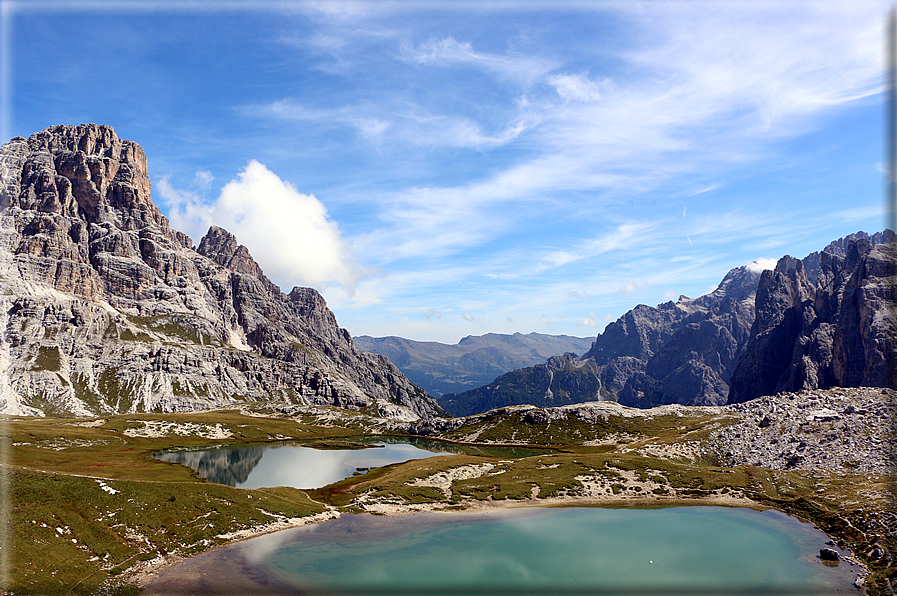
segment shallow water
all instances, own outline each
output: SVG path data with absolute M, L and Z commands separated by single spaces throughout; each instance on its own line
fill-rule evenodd
M 331 522 L 279 532 L 213 551 L 164 572 L 148 588 L 146 594 L 163 594 L 166 586 L 175 586 L 184 593 L 289 593 L 396 594 L 800 594 L 855 593 L 851 585 L 857 570 L 845 563 L 833 568 L 819 562 L 818 553 L 828 539 L 822 532 L 780 512 L 708 507 L 683 507 L 660 509 L 536 508 L 469 513 L 432 513 L 385 517 L 345 515 Z

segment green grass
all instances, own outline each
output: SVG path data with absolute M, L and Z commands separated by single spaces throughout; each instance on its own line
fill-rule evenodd
M 38 370 L 59 371 L 61 366 L 61 355 L 58 346 L 40 346 L 32 367 L 33 370 Z
M 236 443 L 259 444 L 287 438 L 320 448 L 359 448 L 378 438 L 379 423 L 350 412 L 343 419 L 320 424 L 315 413 L 289 418 L 275 415 L 267 404 L 250 404 L 254 417 L 230 410 L 178 414 L 145 413 L 110 416 L 94 427 L 77 425 L 84 420 L 21 418 L 0 423 L 0 433 L 9 446 L 5 470 L 11 482 L 13 574 L 8 588 L 17 594 L 96 593 L 105 582 L 121 580 L 127 589 L 127 569 L 136 562 L 165 554 L 193 555 L 225 541 L 216 536 L 270 522 L 270 514 L 296 518 L 324 511 L 328 505 L 346 511 L 359 511 L 362 496 L 406 504 L 437 503 L 446 508 L 463 508 L 468 503 L 490 500 L 532 504 L 535 489 L 539 499 L 583 495 L 588 484 L 602 496 L 602 506 L 649 506 L 720 502 L 723 497 L 743 497 L 805 517 L 851 546 L 861 556 L 872 548 L 872 536 L 863 530 L 891 506 L 887 500 L 870 501 L 867 490 L 886 487 L 887 479 L 836 473 L 782 472 L 753 467 L 724 468 L 711 461 L 649 457 L 637 453 L 644 445 L 704 440 L 711 429 L 729 422 L 729 418 L 664 416 L 651 419 L 613 417 L 592 426 L 572 417 L 550 423 L 515 424 L 494 419 L 451 433 L 454 439 L 481 430 L 480 441 L 544 445 L 542 449 L 516 453 L 499 446 L 453 444 L 454 453 L 377 468 L 318 489 L 305 491 L 287 488 L 246 490 L 212 484 L 200 479 L 186 467 L 153 459 L 152 452 Z M 214 440 L 200 436 L 171 434 L 153 438 L 125 434 L 145 427 L 147 422 L 228 430 L 231 438 Z M 410 485 L 416 481 L 461 466 L 490 464 L 491 469 L 479 477 L 452 481 L 448 499 L 439 488 Z M 873 562 L 872 594 L 881 578 L 896 571 Z M 582 442 L 606 438 L 609 444 L 585 446 Z
M 192 555 L 227 541 L 217 536 L 233 531 L 270 522 L 272 518 L 261 511 L 275 511 L 287 517 L 300 517 L 324 511 L 324 507 L 312 501 L 299 490 L 279 488 L 248 491 L 199 481 L 171 482 L 106 480 L 101 483 L 94 479 L 17 469 L 11 475 L 13 583 L 3 587 L 19 593 L 65 593 L 94 594 L 105 580 L 121 571 L 137 560 L 146 560 L 161 554 Z

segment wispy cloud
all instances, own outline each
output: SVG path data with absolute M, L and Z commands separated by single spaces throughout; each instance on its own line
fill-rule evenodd
M 519 54 L 510 50 L 507 54 L 488 53 L 474 50 L 471 42 L 455 40 L 452 36 L 442 39 L 432 39 L 414 46 L 406 44 L 402 46 L 400 55 L 403 59 L 430 66 L 471 66 L 488 71 L 501 78 L 508 79 L 524 85 L 532 84 L 560 65 L 556 62 L 546 58 Z

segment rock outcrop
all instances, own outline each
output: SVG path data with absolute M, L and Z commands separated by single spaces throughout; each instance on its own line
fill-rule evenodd
M 140 411 L 179 411 L 220 407 L 248 400 L 277 399 L 299 404 L 321 404 L 360 409 L 409 420 L 443 413 L 436 401 L 410 382 L 384 357 L 357 351 L 349 333 L 340 327 L 318 291 L 295 287 L 287 296 L 265 276 L 246 248 L 228 231 L 213 226 L 196 250 L 188 236 L 175 230 L 152 202 L 146 157 L 138 143 L 119 139 L 110 126 L 53 126 L 26 139 L 18 137 L 0 147 L 0 413 L 34 415 L 88 415 Z
M 787 256 L 780 259 L 774 271 L 765 271 L 760 280 L 757 293 L 755 318 L 745 350 L 733 374 L 729 401 L 734 403 L 781 392 L 838 387 L 897 387 L 891 358 L 897 351 L 897 319 L 893 310 L 896 278 L 893 267 L 897 259 L 897 244 L 891 231 L 873 237 L 863 234 L 844 242 L 834 243 L 819 255 L 819 267 L 812 282 L 802 261 Z
M 822 252 L 815 252 L 802 259 L 784 256 L 773 270 L 763 270 L 755 263 L 731 270 L 713 292 L 695 299 L 685 297 L 653 307 L 638 305 L 607 327 L 581 359 L 571 355 L 505 374 L 483 388 L 439 397 L 439 401 L 452 415 L 469 415 L 519 403 L 545 407 L 607 399 L 632 407 L 647 408 L 665 404 L 722 405 L 786 391 L 840 387 L 897 387 L 895 373 L 897 353 L 897 318 L 892 305 L 897 293 L 897 244 L 894 233 L 888 230 L 871 235 L 860 232 L 830 243 Z
M 748 336 L 753 320 L 754 293 L 760 276 L 760 267 L 753 263 L 730 271 L 712 293 L 693 299 L 682 295 L 676 303 L 671 301 L 654 307 L 639 305 L 608 326 L 595 340 L 590 350 L 578 358 L 573 353 L 551 359 L 545 363 L 504 374 L 486 386 L 462 393 L 445 395 L 439 399 L 440 404 L 452 415 L 468 415 L 518 403 L 546 407 L 600 400 L 612 400 L 628 406 L 646 408 L 664 404 L 717 405 L 726 403 L 731 374 Z

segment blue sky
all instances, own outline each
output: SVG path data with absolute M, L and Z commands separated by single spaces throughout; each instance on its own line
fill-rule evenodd
M 882 229 L 882 36 L 888 3 L 867 1 L 435 2 L 76 2 L 32 0 L 0 3 L 3 72 L 0 123 L 4 140 L 59 124 L 102 123 L 143 146 L 148 156 L 154 199 L 174 225 L 198 241 L 213 222 L 232 231 L 285 292 L 297 284 L 316 287 L 352 335 L 390 335 L 452 343 L 469 334 L 527 332 L 592 336 L 634 306 L 707 293 L 732 268 L 753 261 L 805 255 L 848 233 Z

